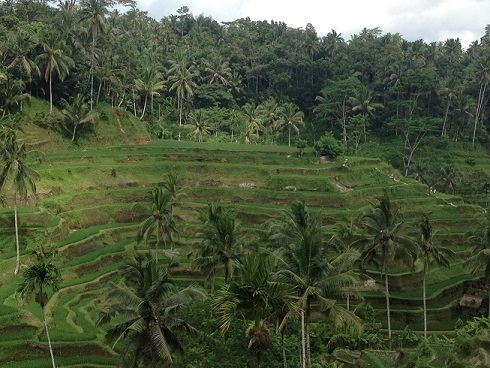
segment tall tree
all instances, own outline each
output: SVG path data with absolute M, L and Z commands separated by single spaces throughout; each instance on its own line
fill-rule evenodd
M 144 93 L 145 97 L 144 100 L 144 104 L 141 115 L 140 120 L 142 120 L 146 112 L 148 96 L 150 97 L 150 110 L 152 115 L 153 113 L 154 104 L 153 102 L 155 96 L 159 96 L 159 91 L 165 88 L 165 83 L 162 78 L 161 73 L 158 72 L 155 67 L 145 67 L 142 77 L 135 80 L 135 85 L 136 89 Z
M 430 265 L 435 264 L 449 268 L 450 264 L 449 259 L 454 253 L 448 248 L 440 246 L 435 243 L 433 227 L 428 217 L 426 215 L 419 223 L 419 235 L 417 244 L 418 244 L 420 256 L 423 263 L 423 302 L 424 324 L 424 337 L 427 337 L 427 315 L 426 282 L 430 272 Z
M 50 114 L 53 110 L 53 94 L 52 89 L 53 73 L 55 73 L 62 82 L 69 73 L 70 67 L 74 67 L 75 65 L 74 61 L 65 53 L 66 47 L 63 41 L 61 41 L 53 34 L 49 34 L 41 44 L 43 51 L 36 59 L 39 63 L 44 64 L 45 68 L 44 75 L 45 79 L 49 84 L 49 88 Z
M 202 240 L 196 245 L 193 263 L 197 269 L 203 270 L 205 272 L 211 272 L 209 275 L 212 282 L 218 266 L 223 270 L 225 283 L 226 285 L 234 274 L 234 269 L 235 261 L 239 259 L 244 253 L 244 239 L 240 233 L 240 224 L 236 221 L 234 213 L 229 209 L 219 204 L 209 204 L 207 208 L 201 211 L 200 216 L 202 224 L 196 235 Z
M 16 263 L 14 275 L 18 274 L 20 266 L 20 251 L 18 223 L 17 204 L 17 199 L 27 200 L 28 188 L 35 194 L 36 190 L 35 180 L 39 178 L 39 174 L 30 167 L 27 162 L 29 154 L 26 144 L 17 142 L 17 133 L 15 125 L 3 126 L 2 136 L 2 140 L 0 144 L 0 189 L 5 189 L 10 183 L 13 190 L 13 197 L 15 232 L 16 246 Z
M 78 134 L 81 126 L 93 125 L 98 122 L 98 114 L 94 111 L 90 110 L 89 105 L 85 102 L 83 94 L 77 94 L 70 103 L 65 100 L 62 101 L 64 106 L 61 112 L 63 114 L 65 127 L 71 134 L 71 141 L 76 142 L 78 138 Z
M 177 232 L 176 222 L 178 218 L 172 211 L 172 196 L 162 187 L 156 187 L 151 191 L 149 203 L 139 203 L 135 206 L 135 210 L 140 214 L 142 221 L 139 225 L 136 238 L 138 242 L 144 241 L 149 245 L 155 236 L 155 262 L 158 262 L 158 249 L 162 240 L 166 245 L 167 239 L 173 248 L 174 237 Z
M 254 253 L 246 256 L 241 260 L 237 261 L 237 278 L 219 290 L 213 302 L 213 306 L 219 315 L 220 330 L 222 335 L 226 333 L 235 319 L 242 318 L 251 321 L 246 333 L 248 341 L 248 348 L 255 351 L 257 359 L 257 367 L 261 368 L 264 351 L 272 344 L 272 337 L 266 322 L 271 320 L 275 312 L 285 308 L 295 312 L 293 292 L 289 285 L 274 280 L 273 273 L 277 261 L 273 256 L 260 253 Z
M 124 321 L 119 322 L 108 329 L 105 336 L 107 341 L 116 345 L 120 340 L 127 339 L 120 356 L 120 366 L 126 368 L 141 366 L 152 368 L 171 366 L 176 356 L 184 355 L 184 349 L 178 335 L 178 331 L 191 332 L 198 332 L 195 328 L 183 320 L 172 316 L 176 311 L 185 307 L 195 300 L 201 300 L 206 297 L 203 289 L 193 286 L 182 288 L 177 287 L 166 272 L 147 254 L 146 258 L 142 256 L 136 257 L 136 262 L 125 266 L 121 269 L 122 284 L 112 285 L 108 293 L 110 303 L 108 310 L 101 312 L 97 325 L 108 323 L 116 316 L 124 317 Z
M 183 51 L 177 60 L 171 62 L 171 66 L 168 71 L 170 86 L 169 90 L 171 91 L 175 90 L 177 95 L 177 102 L 179 114 L 179 126 L 182 126 L 182 118 L 184 99 L 188 99 L 192 97 L 194 93 L 194 90 L 197 86 L 193 79 L 197 77 L 197 72 L 192 64 L 189 66 Z
M 303 358 L 309 368 L 311 368 L 311 357 L 310 328 L 313 303 L 322 311 L 327 312 L 335 323 L 341 324 L 347 321 L 353 322 L 357 320 L 352 313 L 337 304 L 335 298 L 340 297 L 345 297 L 351 292 L 346 286 L 353 285 L 356 281 L 356 275 L 348 267 L 358 259 L 359 253 L 353 248 L 339 254 L 325 243 L 326 237 L 318 216 L 310 212 L 304 202 L 297 201 L 292 204 L 290 209 L 279 222 L 273 224 L 270 229 L 271 241 L 280 245 L 279 256 L 280 261 L 278 276 L 281 281 L 291 285 L 296 291 L 304 322 L 302 320 L 302 339 L 304 339 L 304 351 Z
M 36 253 L 37 257 L 37 261 L 26 269 L 23 274 L 23 279 L 18 288 L 17 291 L 24 300 L 34 295 L 37 303 L 41 306 L 44 326 L 46 334 L 53 368 L 56 368 L 55 360 L 48 328 L 45 310 L 45 307 L 49 299 L 47 288 L 51 288 L 53 292 L 57 291 L 60 283 L 61 283 L 61 274 L 53 259 L 52 254 L 41 249 L 41 251 Z
M 295 104 L 291 103 L 285 103 L 280 109 L 279 114 L 279 118 L 276 123 L 278 128 L 286 129 L 288 133 L 288 146 L 291 147 L 291 131 L 294 130 L 299 135 L 299 125 L 304 125 L 304 114 Z
M 468 241 L 472 246 L 470 256 L 465 262 L 465 264 L 470 266 L 473 274 L 483 271 L 483 280 L 487 288 L 489 299 L 489 305 L 488 316 L 490 319 L 490 212 L 487 211 L 478 221 L 475 227 L 469 232 Z
M 389 195 L 385 192 L 383 196 L 372 202 L 370 212 L 362 217 L 361 222 L 369 237 L 365 239 L 365 246 L 362 250 L 362 258 L 364 263 L 373 264 L 380 269 L 385 280 L 385 291 L 388 333 L 390 340 L 392 335 L 390 305 L 389 282 L 388 272 L 391 259 L 398 259 L 412 268 L 415 260 L 416 252 L 413 241 L 410 237 L 404 235 L 401 231 L 403 223 L 399 218 L 399 210 L 393 207 Z
M 98 34 L 104 31 L 106 21 L 105 17 L 108 12 L 109 1 L 105 0 L 81 0 L 80 4 L 81 8 L 80 18 L 82 22 L 86 24 L 88 30 L 91 35 L 92 39 L 90 55 L 90 83 L 91 87 L 90 102 L 90 110 L 93 110 L 94 78 L 95 54 L 96 41 Z

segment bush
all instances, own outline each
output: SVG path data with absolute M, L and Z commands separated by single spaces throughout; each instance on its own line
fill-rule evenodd
M 326 132 L 319 140 L 314 143 L 314 147 L 317 153 L 321 155 L 327 155 L 333 158 L 335 158 L 344 153 L 344 147 L 341 141 L 336 139 L 331 132 Z

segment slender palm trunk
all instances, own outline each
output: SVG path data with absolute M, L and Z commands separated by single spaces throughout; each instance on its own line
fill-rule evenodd
M 284 332 L 282 329 L 281 334 L 281 346 L 283 358 L 283 367 L 286 368 L 287 368 L 287 357 L 285 348 L 284 343 Z
M 261 350 L 260 349 L 257 353 L 257 366 L 258 368 L 262 368 L 262 356 L 263 354 Z
M 140 120 L 142 120 L 146 111 L 147 101 L 147 96 L 148 96 L 146 93 L 145 97 L 143 109 L 142 113 L 140 117 Z
M 489 304 L 488 317 L 489 319 L 490 317 L 490 284 L 488 287 Z
M 288 131 L 288 147 L 292 146 L 291 145 L 291 127 L 289 124 Z
M 77 124 L 75 123 L 74 125 L 72 137 L 72 140 L 74 143 L 76 135 Z
M 302 368 L 306 368 L 306 356 L 305 337 L 305 313 L 303 310 L 301 313 L 301 354 Z
M 94 62 L 95 42 L 95 35 L 93 35 L 92 43 L 91 58 L 90 77 L 91 90 L 90 93 L 90 111 L 94 110 L 93 109 L 93 99 L 94 79 Z
M 49 85 L 50 101 L 50 115 L 53 111 L 53 105 L 52 88 L 52 74 L 50 71 L 49 78 Z
M 44 307 L 43 309 L 43 317 L 44 325 L 46 333 L 49 348 L 52 364 L 53 368 L 56 368 L 55 360 L 54 359 L 54 355 L 49 334 Z
M 183 104 L 182 97 L 178 97 L 178 101 L 179 117 L 179 127 L 183 126 L 182 125 L 182 108 L 183 110 L 182 106 Z
M 423 284 L 423 304 L 424 322 L 424 336 L 426 339 L 427 335 L 427 315 L 426 296 L 426 274 L 424 269 Z
M 16 194 L 16 190 L 14 190 L 14 222 L 15 226 L 16 246 L 16 264 L 14 272 L 14 275 L 17 275 L 19 271 L 20 267 L 20 250 L 19 239 L 18 220 L 17 207 Z
M 387 320 L 388 334 L 390 341 L 390 345 L 391 343 L 391 338 L 392 334 L 391 327 L 390 305 L 389 290 L 388 275 L 386 270 L 384 271 L 385 275 L 385 294 L 386 300 L 387 316 Z
M 445 115 L 442 130 L 441 137 L 444 137 L 446 134 L 446 127 L 448 116 L 450 105 L 450 100 L 449 98 L 446 107 Z
M 305 321 L 305 332 L 306 348 L 306 352 L 307 368 L 311 368 L 311 354 L 310 333 L 310 327 L 311 315 L 310 300 L 307 300 L 306 304 Z

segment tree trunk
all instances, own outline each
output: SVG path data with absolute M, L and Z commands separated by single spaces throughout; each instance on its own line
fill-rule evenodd
M 147 94 L 145 94 L 145 98 L 144 103 L 142 114 L 140 118 L 140 120 L 142 120 L 146 111 L 147 101 Z
M 423 304 L 424 322 L 424 336 L 426 339 L 427 335 L 427 315 L 426 296 L 426 274 L 424 269 L 423 284 Z
M 20 267 L 20 249 L 19 240 L 18 219 L 17 208 L 16 193 L 16 189 L 14 189 L 14 222 L 15 226 L 16 246 L 16 267 L 15 265 L 14 275 L 17 275 L 19 271 Z
M 48 327 L 45 314 L 44 307 L 43 309 L 43 317 L 44 325 L 46 333 L 49 348 L 52 364 L 53 368 L 56 368 L 55 360 L 54 359 L 54 355 L 53 351 L 49 334 Z
M 386 300 L 387 316 L 387 320 L 388 334 L 390 341 L 390 346 L 391 344 L 391 338 L 392 334 L 391 327 L 390 305 L 389 290 L 388 275 L 386 269 L 385 272 L 385 294 Z
M 305 328 L 306 348 L 306 352 L 307 368 L 311 368 L 311 354 L 310 333 L 310 325 L 311 315 L 310 300 L 308 299 L 306 303 L 305 322 Z
M 262 352 L 260 349 L 257 353 L 257 368 L 262 368 Z
M 301 354 L 302 368 L 306 368 L 306 357 L 305 338 L 305 313 L 303 310 L 301 313 L 301 349 L 302 347 Z
M 52 88 L 52 72 L 50 72 L 49 77 L 49 83 L 50 99 L 50 114 L 52 114 L 53 110 L 53 105 Z
M 284 344 L 284 332 L 282 329 L 281 334 L 281 346 L 283 358 L 283 368 L 287 368 L 287 359 L 286 352 Z

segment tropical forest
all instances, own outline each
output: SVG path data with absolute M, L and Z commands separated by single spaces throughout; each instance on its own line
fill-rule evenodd
M 98 368 L 115 367 L 262 368 L 490 367 L 490 24 L 468 47 L 455 37 L 443 41 L 405 40 L 402 34 L 360 27 L 356 35 L 343 35 L 335 30 L 320 36 L 312 23 L 298 29 L 276 20 L 253 21 L 249 17 L 223 23 L 183 6 L 157 20 L 137 8 L 135 0 L 4 0 L 0 2 L 0 362 L 1 368 Z

